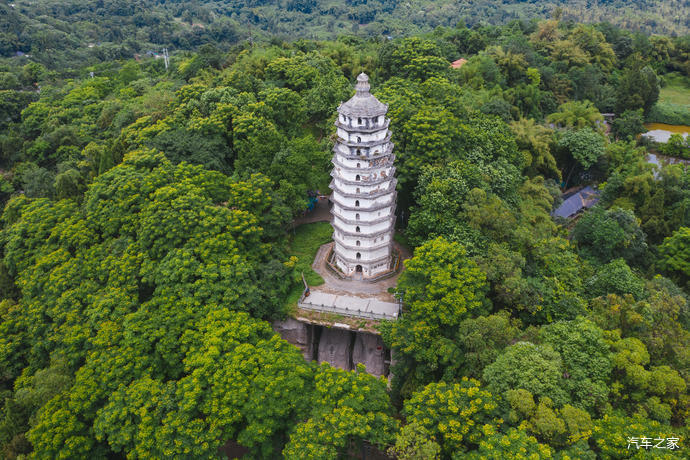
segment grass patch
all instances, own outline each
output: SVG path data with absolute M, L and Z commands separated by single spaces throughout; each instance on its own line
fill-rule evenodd
M 660 89 L 660 93 L 659 102 L 680 105 L 690 106 L 690 78 L 684 76 L 676 72 L 665 75 L 664 78 L 665 86 Z
M 292 287 L 286 299 L 286 303 L 290 309 L 295 307 L 303 291 L 303 285 L 301 277 L 302 272 L 309 286 L 317 286 L 324 283 L 323 278 L 310 267 L 320 246 L 331 241 L 332 237 L 332 228 L 329 222 L 317 222 L 301 225 L 288 235 L 289 240 L 288 247 L 290 257 L 297 257 L 297 261 L 295 265 L 295 279 Z
M 690 106 L 668 103 L 670 102 L 659 102 L 653 106 L 649 114 L 646 118 L 646 122 L 661 123 L 672 125 L 680 125 L 685 126 L 690 125 Z
M 664 86 L 660 90 L 659 100 L 651 110 L 646 119 L 647 122 L 652 122 L 663 123 L 673 125 L 690 125 L 690 78 L 683 76 L 677 72 L 673 72 L 664 76 Z
M 324 283 L 323 278 L 311 268 L 315 256 L 320 246 L 329 242 L 332 240 L 332 228 L 329 222 L 316 222 L 302 225 L 296 228 L 293 235 L 290 235 L 289 250 L 289 255 L 299 258 L 295 267 L 296 273 L 304 272 L 305 278 L 308 284 L 316 286 Z

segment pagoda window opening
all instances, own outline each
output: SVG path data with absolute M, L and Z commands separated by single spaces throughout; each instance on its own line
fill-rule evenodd
M 357 188 L 356 191 L 356 193 L 360 193 L 360 188 Z M 357 204 L 356 206 L 358 206 Z
M 356 259 L 359 260 L 361 259 L 361 253 L 358 252 L 356 255 Z
M 361 227 L 357 226 L 355 231 L 358 233 L 360 232 L 360 228 Z
M 357 141 L 358 143 L 361 142 L 361 137 L 359 136 L 357 136 Z
M 356 220 L 359 220 L 360 219 L 360 215 L 358 212 L 356 215 Z
M 360 242 L 358 239 L 356 242 L 356 246 L 360 246 Z
M 361 155 L 361 150 L 359 149 L 357 149 L 356 153 L 358 154 L 356 155 Z
M 356 200 L 355 202 L 355 206 L 358 207 L 360 206 L 360 204 L 359 200 Z M 359 189 L 357 189 L 357 192 L 359 192 Z
M 356 176 L 355 180 L 358 181 L 360 181 L 360 175 L 356 175 Z
M 362 120 L 361 117 L 358 117 L 358 124 L 360 125 L 362 124 Z
M 361 167 L 361 163 L 358 162 L 357 164 L 357 168 L 360 168 Z

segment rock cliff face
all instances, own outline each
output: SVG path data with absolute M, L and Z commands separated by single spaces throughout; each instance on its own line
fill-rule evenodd
M 312 361 L 314 353 L 314 340 L 313 336 L 314 330 L 314 326 L 309 324 L 303 323 L 292 318 L 289 318 L 284 321 L 275 321 L 272 328 L 286 341 L 298 347 L 307 361 Z
M 346 330 L 330 328 L 324 328 L 321 334 L 320 340 L 318 344 L 318 363 L 327 362 L 336 367 L 346 370 L 351 370 L 351 353 L 352 333 Z
M 315 360 L 320 363 L 327 362 L 336 367 L 346 370 L 353 370 L 359 362 L 364 364 L 367 372 L 375 376 L 386 376 L 388 372 L 387 353 L 380 336 L 373 334 L 326 327 L 301 322 L 292 318 L 282 321 L 273 322 L 273 328 L 284 339 L 299 348 L 307 361 Z
M 360 363 L 365 365 L 367 373 L 377 376 L 385 375 L 386 371 L 385 366 L 385 351 L 381 337 L 373 334 L 361 333 L 356 333 L 355 336 L 354 346 L 352 352 L 353 367 Z

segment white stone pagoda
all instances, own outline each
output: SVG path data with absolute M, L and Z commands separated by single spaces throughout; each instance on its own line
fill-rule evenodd
M 385 117 L 388 107 L 370 94 L 370 86 L 367 74 L 362 73 L 357 77 L 356 94 L 338 107 L 337 132 L 337 141 L 334 147 L 332 178 L 330 186 L 332 190 L 332 225 L 334 229 L 334 264 L 348 277 L 370 278 L 391 269 L 391 254 L 395 220 L 396 185 L 393 149 L 393 145 L 390 141 L 389 119 Z

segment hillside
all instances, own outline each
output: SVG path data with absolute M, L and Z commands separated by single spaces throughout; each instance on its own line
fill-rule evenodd
M 99 0 L 85 10 L 79 2 L 18 4 L 17 8 L 43 8 L 41 20 L 53 26 L 15 36 L 41 40 L 35 55 L 5 58 L 0 73 L 0 459 L 222 459 L 228 452 L 254 459 L 323 460 L 378 458 L 419 460 L 688 458 L 690 409 L 690 140 L 677 136 L 661 145 L 640 137 L 650 116 L 687 118 L 690 37 L 641 34 L 606 23 L 586 24 L 556 18 L 471 27 L 420 25 L 427 32 L 381 39 L 346 33 L 334 39 L 263 40 L 259 26 L 243 41 L 242 17 L 226 19 L 234 35 L 212 38 L 214 18 L 179 2 L 131 3 Z M 381 333 L 372 347 L 390 367 L 389 380 L 372 376 L 352 352 L 341 369 L 327 359 L 310 360 L 271 327 L 295 314 L 295 301 L 307 284 L 331 283 L 310 269 L 315 252 L 332 234 L 328 222 L 295 228 L 295 221 L 309 221 L 310 198 L 340 176 L 333 147 L 347 143 L 353 216 L 349 220 L 357 249 L 366 214 L 391 224 L 370 237 L 404 242 L 411 252 L 392 290 L 401 303 L 397 320 L 366 321 L 360 327 Z M 346 135 L 335 128 L 336 112 L 356 91 L 368 98 L 351 116 Z M 199 39 L 171 53 L 169 65 L 145 51 L 169 40 Z M 395 215 L 372 216 L 380 211 L 359 199 L 376 200 L 382 193 L 395 198 Z M 371 172 L 391 165 L 376 156 L 382 144 L 394 168 L 383 178 L 397 188 L 372 189 L 383 182 Z M 356 321 L 325 311 L 349 338 Z M 271 7 L 254 2 L 238 5 L 257 14 Z M 146 24 L 159 16 L 162 36 Z
M 565 21 L 593 22 L 608 22 L 628 30 L 645 34 L 686 35 L 690 29 L 690 10 L 686 0 L 549 1 L 544 2 L 483 0 L 479 1 L 429 0 L 348 0 L 344 2 L 329 0 L 243 0 L 192 2 L 188 1 L 78 0 L 19 0 L 0 5 L 0 56 L 15 56 L 17 52 L 30 54 L 49 67 L 75 67 L 86 62 L 94 62 L 131 57 L 135 54 L 158 53 L 165 47 L 175 50 L 191 50 L 207 43 L 230 45 L 248 39 L 255 40 L 305 38 L 323 40 L 347 34 L 363 37 L 403 37 L 431 31 L 438 26 L 453 27 L 461 21 L 470 26 L 505 24 L 515 20 L 526 21 L 558 15 Z

